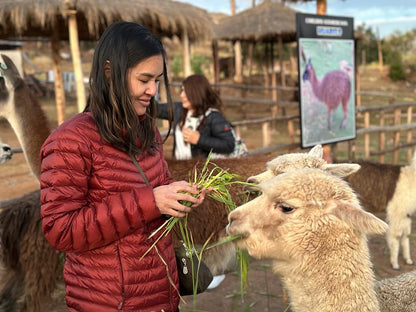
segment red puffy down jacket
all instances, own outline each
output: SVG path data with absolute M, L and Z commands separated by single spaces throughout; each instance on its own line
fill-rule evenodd
M 158 242 L 157 250 L 153 249 L 141 261 L 141 256 L 148 250 L 153 241 L 147 237 L 165 221 L 155 203 L 152 188 L 173 182 L 166 163 L 161 146 L 154 156 L 147 154 L 138 156 L 137 160 L 145 173 L 151 187 L 147 187 L 138 170 L 129 156 L 103 140 L 90 113 L 80 113 L 64 123 L 51 134 L 44 143 L 41 152 L 41 211 L 43 231 L 47 239 L 53 247 L 66 253 L 64 276 L 66 287 L 66 301 L 70 311 L 176 311 L 179 303 L 179 296 L 169 279 L 178 287 L 176 263 L 171 237 L 167 236 Z M 159 131 L 156 140 L 161 141 Z

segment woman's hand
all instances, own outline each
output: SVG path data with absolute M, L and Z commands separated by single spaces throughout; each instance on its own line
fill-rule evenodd
M 189 128 L 184 127 L 182 130 L 184 141 L 195 145 L 197 144 L 200 137 L 200 133 L 197 131 L 192 130 Z
M 193 194 L 198 195 L 200 187 L 191 185 L 185 181 L 179 181 L 170 184 L 157 187 L 153 189 L 156 204 L 162 214 L 170 215 L 176 217 L 183 217 L 192 210 L 191 208 L 184 205 L 178 201 L 187 201 L 193 203 L 192 207 L 195 207 L 199 205 L 204 201 L 205 195 L 207 191 L 204 189 L 202 189 L 199 198 L 197 198 L 189 194 Z

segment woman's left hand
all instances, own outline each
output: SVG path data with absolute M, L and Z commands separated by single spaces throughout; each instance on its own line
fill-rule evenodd
M 197 131 L 191 130 L 190 128 L 186 128 L 184 127 L 182 131 L 183 133 L 183 135 L 184 141 L 195 145 L 197 144 L 200 137 L 200 133 Z

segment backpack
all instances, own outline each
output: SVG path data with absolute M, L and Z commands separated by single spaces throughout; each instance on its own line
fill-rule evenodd
M 234 151 L 229 154 L 225 154 L 213 153 L 211 155 L 211 159 L 235 158 L 238 158 L 248 156 L 248 150 L 245 144 L 242 140 L 235 132 L 231 127 L 231 131 L 234 137 L 235 141 Z

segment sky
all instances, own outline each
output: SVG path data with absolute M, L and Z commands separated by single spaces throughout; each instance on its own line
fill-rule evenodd
M 396 31 L 403 33 L 416 28 L 416 0 L 327 0 L 327 15 L 351 17 L 354 18 L 354 22 L 355 28 L 364 23 L 367 27 L 371 27 L 376 35 L 378 30 L 381 38 L 387 37 Z M 202 8 L 210 12 L 219 12 L 227 14 L 231 13 L 230 0 L 179 0 Z M 303 4 L 289 5 L 294 9 L 304 13 L 316 13 L 316 1 L 310 1 Z M 243 10 L 250 8 L 252 4 L 252 0 L 235 0 L 237 13 Z M 256 3 L 260 3 L 264 0 L 256 0 Z

